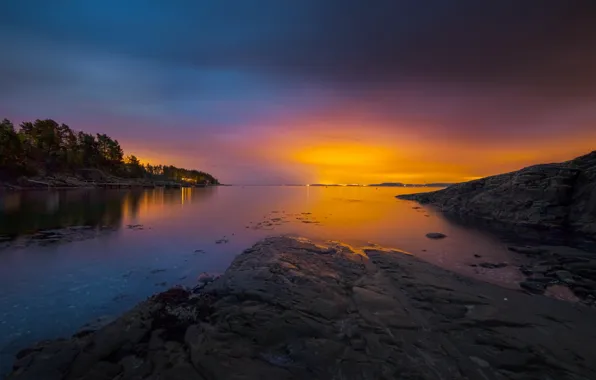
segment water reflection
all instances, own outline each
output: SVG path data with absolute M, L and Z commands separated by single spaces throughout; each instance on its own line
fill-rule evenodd
M 0 193 L 0 235 L 26 235 L 42 230 L 76 226 L 109 227 L 108 233 L 94 234 L 89 238 L 62 240 L 46 245 L 38 244 L 8 245 L 0 251 L 0 373 L 9 368 L 15 353 L 38 340 L 67 336 L 94 319 L 121 313 L 149 295 L 175 285 L 193 286 L 201 272 L 223 272 L 238 253 L 264 237 L 282 234 L 298 235 L 317 240 L 336 240 L 360 247 L 373 243 L 406 251 L 431 262 L 461 273 L 508 286 L 521 278 L 517 268 L 520 255 L 510 252 L 502 241 L 489 234 L 451 222 L 428 207 L 418 207 L 416 203 L 395 199 L 398 193 L 419 191 L 424 189 L 336 187 L 253 187 L 245 186 L 169 190 L 155 189 L 136 191 L 104 190 L 47 191 L 14 193 Z M 496 263 L 507 262 L 509 267 L 491 270 L 473 265 L 484 261 Z M 427 232 L 443 232 L 449 237 L 436 242 L 424 237 Z M 139 228 L 120 228 L 127 225 L 143 226 Z
M 214 188 L 196 189 L 185 188 L 180 190 L 166 190 L 162 189 L 142 190 L 97 190 L 89 189 L 21 192 L 8 192 L 0 193 L 0 235 L 15 237 L 34 233 L 42 230 L 55 229 L 74 226 L 119 227 L 125 222 L 136 219 L 141 211 L 149 212 L 153 208 L 165 205 L 186 205 L 204 200 L 213 194 Z
M 517 225 L 513 224 L 467 216 L 464 218 L 458 215 L 442 214 L 443 218 L 451 223 L 465 228 L 468 230 L 475 230 L 484 233 L 490 233 L 496 236 L 501 240 L 512 244 L 525 245 L 537 245 L 568 246 L 590 251 L 596 251 L 596 242 L 590 237 L 576 233 L 571 233 L 565 230 L 545 227 Z

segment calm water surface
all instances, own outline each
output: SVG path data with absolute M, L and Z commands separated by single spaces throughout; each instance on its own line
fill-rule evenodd
M 294 234 L 317 240 L 339 240 L 359 247 L 373 243 L 407 251 L 428 261 L 464 274 L 509 287 L 521 278 L 514 266 L 498 270 L 487 270 L 469 266 L 483 261 L 516 263 L 520 258 L 506 250 L 506 244 L 490 234 L 453 224 L 429 208 L 418 208 L 416 203 L 396 199 L 395 194 L 433 190 L 427 189 L 340 187 L 243 187 L 237 186 L 199 189 L 127 191 L 74 190 L 59 192 L 0 193 L 0 235 L 14 239 L 0 248 L 0 374 L 10 368 L 15 352 L 38 340 L 66 336 L 89 324 L 115 316 L 151 294 L 177 284 L 192 286 L 201 272 L 223 272 L 237 254 L 263 237 L 281 234 Z M 89 239 L 70 242 L 34 243 L 22 236 L 41 230 L 80 225 L 94 226 Z M 431 240 L 424 236 L 429 232 L 443 232 L 449 236 L 445 240 Z

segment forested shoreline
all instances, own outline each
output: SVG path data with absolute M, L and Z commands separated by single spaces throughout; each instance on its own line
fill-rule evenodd
M 24 177 L 42 177 L 63 174 L 78 176 L 84 169 L 95 169 L 109 176 L 130 179 L 141 179 L 167 181 L 177 181 L 204 184 L 219 184 L 218 180 L 209 173 L 181 168 L 170 165 L 158 165 L 142 164 L 135 155 L 125 155 L 118 141 L 105 134 L 91 134 L 71 129 L 68 125 L 49 119 L 21 123 L 17 128 L 9 119 L 3 119 L 0 123 L 0 180 L 9 181 Z

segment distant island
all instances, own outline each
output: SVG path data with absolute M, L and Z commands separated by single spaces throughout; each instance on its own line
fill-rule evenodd
M 104 185 L 110 187 L 139 185 L 143 186 L 162 185 L 168 187 L 218 185 L 219 181 L 212 175 L 203 171 L 180 168 L 170 165 L 158 165 L 142 164 L 136 156 L 130 155 L 125 157 L 118 141 L 104 134 L 93 135 L 80 131 L 74 131 L 68 126 L 49 119 L 23 122 L 17 130 L 11 121 L 5 119 L 0 122 L 0 187 L 16 189 L 35 187 L 79 187 Z
M 371 184 L 367 186 L 378 187 L 445 187 L 453 185 L 455 183 L 436 183 L 414 184 L 407 184 L 396 182 L 385 182 L 387 183 Z
M 385 182 L 387 183 L 371 184 L 316 184 L 318 183 L 306 185 L 313 187 L 447 187 L 455 183 L 438 183 L 416 184 L 407 184 L 396 182 Z

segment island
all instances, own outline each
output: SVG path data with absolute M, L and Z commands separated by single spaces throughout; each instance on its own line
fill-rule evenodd
M 454 184 L 452 183 L 436 183 L 414 184 L 408 184 L 397 182 L 388 182 L 386 183 L 370 184 L 367 186 L 376 187 L 446 187 Z

